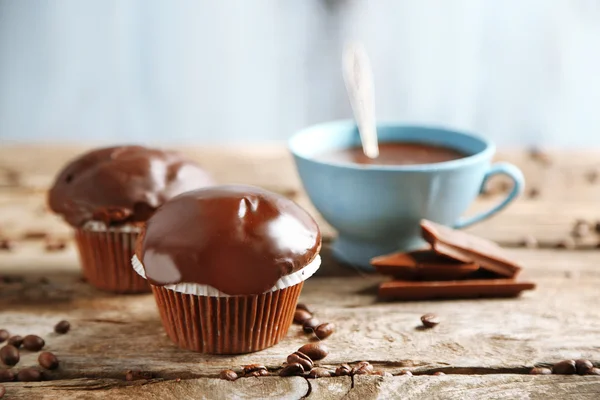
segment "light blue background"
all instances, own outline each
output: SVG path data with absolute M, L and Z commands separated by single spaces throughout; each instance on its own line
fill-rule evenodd
M 223 0 L 219 1 L 97 0 L 0 0 L 0 141 L 102 141 L 185 142 L 201 144 L 259 142 L 287 139 L 294 131 L 308 124 L 351 116 L 340 72 L 341 50 L 346 39 L 364 39 L 374 66 L 378 118 L 443 125 L 480 132 L 505 147 L 541 143 L 546 146 L 578 147 L 600 144 L 600 2 L 593 0 L 514 0 L 494 1 L 472 0 Z

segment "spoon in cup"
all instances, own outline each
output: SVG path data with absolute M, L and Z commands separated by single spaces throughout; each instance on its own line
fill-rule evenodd
M 345 46 L 342 63 L 343 76 L 353 112 L 358 128 L 364 154 L 369 158 L 374 159 L 379 156 L 379 151 L 376 126 L 374 97 L 373 80 L 369 59 L 363 45 L 359 43 L 352 43 Z

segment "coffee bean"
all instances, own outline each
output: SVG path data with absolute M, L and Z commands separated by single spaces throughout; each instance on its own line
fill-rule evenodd
M 600 375 L 600 368 L 595 367 L 591 369 L 587 374 L 588 375 Z
M 297 352 L 290 354 L 287 358 L 287 363 L 290 364 L 297 363 L 301 365 L 305 371 L 310 371 L 313 367 L 313 362 L 308 356 L 298 351 Z
M 438 316 L 434 314 L 430 313 L 421 316 L 421 321 L 423 325 L 424 326 L 428 328 L 432 328 L 439 324 L 440 320 Z
M 589 225 L 587 221 L 579 220 L 577 220 L 574 225 L 571 231 L 571 236 L 575 238 L 582 238 L 589 235 L 591 230 Z
M 574 360 L 564 360 L 562 361 L 557 363 L 553 365 L 552 372 L 554 374 L 569 375 L 577 373 L 576 372 L 576 364 Z
M 534 375 L 548 375 L 552 373 L 552 370 L 548 368 L 540 367 L 535 367 L 530 370 L 529 374 Z
M 373 367 L 369 362 L 365 361 L 362 361 L 358 363 L 352 368 L 351 375 L 367 375 L 372 373 L 373 371 Z
M 34 368 L 23 368 L 17 375 L 17 380 L 21 382 L 33 382 L 40 381 L 44 378 L 42 374 L 38 369 Z
M 306 333 L 311 333 L 321 324 L 319 320 L 318 319 L 313 317 L 305 321 L 303 325 L 303 331 Z
M 546 166 L 550 165 L 552 163 L 551 158 L 548 153 L 540 149 L 535 148 L 530 150 L 530 157 L 535 161 Z
M 401 371 L 399 375 L 412 376 L 413 376 L 412 372 L 407 370 L 402 370 L 404 371 Z
M 23 338 L 23 347 L 28 350 L 33 351 L 37 351 L 41 350 L 44 346 L 45 345 L 45 341 L 40 337 L 36 335 L 28 335 Z
M 7 343 L 17 348 L 18 349 L 20 348 L 23 342 L 23 337 L 19 335 L 16 335 L 9 338 Z
M 6 345 L 0 349 L 0 359 L 5 365 L 9 366 L 13 366 L 17 364 L 20 360 L 20 356 L 19 352 L 17 348 L 11 345 Z
M 597 221 L 594 225 L 594 229 L 595 233 L 600 234 L 600 221 Z
M 432 375 L 437 376 L 441 376 L 446 374 L 440 371 L 437 372 L 436 372 Z
M 8 251 L 12 250 L 15 246 L 15 242 L 9 239 L 0 239 L 0 250 Z
M 38 358 L 38 361 L 41 366 L 46 369 L 51 370 L 58 368 L 59 364 L 59 360 L 58 359 L 53 353 L 49 352 L 41 352 Z
M 283 377 L 294 376 L 298 376 L 303 374 L 304 370 L 301 364 L 297 363 L 293 363 L 286 366 L 279 372 L 279 376 Z
M 336 376 L 348 376 L 351 374 L 352 368 L 347 364 L 343 364 L 336 368 L 335 373 Z
M 125 373 L 125 379 L 126 381 L 130 381 L 145 380 L 152 379 L 152 373 L 139 370 L 130 370 Z
M 220 372 L 219 378 L 222 379 L 230 381 L 234 381 L 239 378 L 238 377 L 237 373 L 235 371 L 228 369 L 227 369 Z
M 386 377 L 390 377 L 394 376 L 390 373 L 386 371 L 375 371 L 371 374 L 374 375 L 376 375 Z
M 302 353 L 308 356 L 311 360 L 315 361 L 320 360 L 324 358 L 329 354 L 329 350 L 327 346 L 322 343 L 319 342 L 315 343 L 311 343 L 303 345 L 302 347 L 297 350 Z
M 301 309 L 297 309 L 295 312 L 294 317 L 294 322 L 298 324 L 304 324 L 304 322 L 311 318 L 312 318 L 312 314 L 306 311 Z
M 264 365 L 260 364 L 252 364 L 244 366 L 243 367 L 243 371 L 246 376 L 249 373 L 258 371 L 262 370 L 267 371 L 267 369 Z
M 250 373 L 245 374 L 245 377 L 255 377 L 266 376 L 269 374 L 268 370 L 264 369 L 265 370 L 261 369 L 262 370 L 257 370 L 249 372 Z
M 586 171 L 585 176 L 586 180 L 591 184 L 595 183 L 598 179 L 599 175 L 598 171 L 594 170 L 591 170 L 587 172 Z
M 56 333 L 61 334 L 65 334 L 70 330 L 70 326 L 71 327 L 69 322 L 65 320 L 62 320 L 55 325 L 54 330 Z
M 61 239 L 56 239 L 50 238 L 46 240 L 45 245 L 45 250 L 48 252 L 54 252 L 64 250 L 66 247 L 66 243 L 65 241 Z
M 533 199 L 539 197 L 540 194 L 540 190 L 538 188 L 534 187 L 533 187 L 529 189 L 527 195 L 528 193 L 528 197 Z
M 325 323 L 320 325 L 316 328 L 314 332 L 316 337 L 321 340 L 328 338 L 332 334 L 334 333 L 335 329 L 335 325 L 332 323 Z
M 0 385 L 0 398 L 3 398 L 6 393 L 6 390 L 4 386 L 2 385 Z
M 587 360 L 580 359 L 575 361 L 577 374 L 582 375 L 586 375 L 593 368 L 594 368 L 593 364 L 588 360 Z
M 308 375 L 309 378 L 316 378 L 331 377 L 333 372 L 326 368 L 318 367 L 316 367 L 311 369 Z
M 15 375 L 13 371 L 5 369 L 0 369 L 0 382 L 10 382 L 14 380 L 15 379 Z
M 296 309 L 298 309 L 306 311 L 311 314 L 312 314 L 312 311 L 303 303 L 298 303 L 296 307 Z
M 567 249 L 571 250 L 575 249 L 576 245 L 575 240 L 574 242 L 573 238 L 568 237 L 568 238 L 563 239 L 556 243 L 555 247 L 561 249 Z
M 0 329 L 0 343 L 2 343 L 9 339 L 10 338 L 10 334 L 7 330 L 3 329 Z
M 536 248 L 540 245 L 539 244 L 536 238 L 530 235 L 527 235 L 521 240 L 520 245 L 527 248 Z

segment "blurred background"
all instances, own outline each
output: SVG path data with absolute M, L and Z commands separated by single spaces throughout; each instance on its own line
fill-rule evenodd
M 97 0 L 0 0 L 0 142 L 124 142 L 214 144 L 263 143 L 288 139 L 297 129 L 318 122 L 352 116 L 341 75 L 341 54 L 344 43 L 352 38 L 364 41 L 373 63 L 378 118 L 440 125 L 477 131 L 508 147 L 539 145 L 547 147 L 576 148 L 600 145 L 600 2 L 595 0 L 515 0 L 493 1 L 469 0 L 225 0 L 221 1 Z

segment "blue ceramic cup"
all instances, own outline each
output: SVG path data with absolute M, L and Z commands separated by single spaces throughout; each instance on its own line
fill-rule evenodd
M 334 256 L 344 263 L 370 270 L 369 260 L 373 257 L 397 251 L 409 251 L 425 245 L 420 234 L 420 222 L 423 218 L 455 228 L 463 228 L 488 218 L 503 209 L 524 189 L 524 179 L 518 167 L 503 162 L 491 164 L 495 149 L 494 143 L 475 135 L 441 128 L 384 123 L 377 126 L 379 142 L 412 142 L 449 147 L 469 156 L 446 162 L 415 165 L 371 165 L 331 162 L 319 157 L 331 151 L 360 146 L 359 134 L 354 121 L 335 121 L 306 128 L 293 136 L 289 143 L 302 183 L 311 201 L 326 221 L 339 232 L 332 248 Z M 461 217 L 481 191 L 487 179 L 496 174 L 506 174 L 514 183 L 509 195 L 491 209 L 466 219 Z

